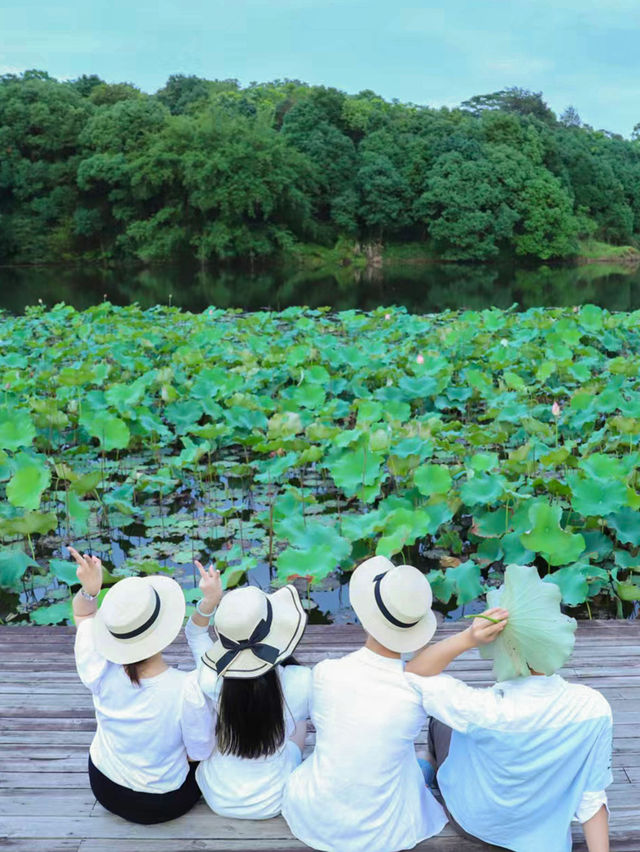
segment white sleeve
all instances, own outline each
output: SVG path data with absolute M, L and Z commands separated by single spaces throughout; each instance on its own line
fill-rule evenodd
M 281 680 L 287 706 L 295 722 L 306 721 L 310 716 L 310 702 L 312 687 L 312 670 L 306 666 L 290 665 L 281 668 Z
M 215 744 L 215 715 L 210 701 L 205 697 L 198 683 L 198 672 L 194 670 L 185 679 L 181 712 L 181 727 L 184 744 L 189 758 L 193 760 L 204 760 L 210 756 Z
M 605 790 L 596 792 L 584 792 L 575 814 L 576 819 L 582 824 L 586 822 L 598 813 L 603 804 L 608 810 L 608 800 Z
M 456 731 L 466 733 L 470 725 L 490 727 L 502 718 L 502 698 L 499 692 L 491 688 L 474 688 L 451 676 L 442 674 L 428 677 L 407 673 L 406 676 L 410 684 L 420 695 L 425 712 L 429 715 L 435 717 Z
M 190 649 L 194 658 L 195 664 L 198 670 L 203 667 L 202 658 L 203 654 L 212 647 L 214 643 L 209 633 L 208 627 L 200 627 L 195 624 L 190 616 L 185 626 L 185 635 Z
M 74 649 L 76 666 L 81 682 L 94 693 L 98 693 L 103 677 L 111 665 L 96 649 L 94 639 L 94 618 L 87 618 L 78 624 L 76 635 Z

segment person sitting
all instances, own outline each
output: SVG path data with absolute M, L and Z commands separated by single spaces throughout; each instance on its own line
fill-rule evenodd
M 432 596 L 427 578 L 413 566 L 395 566 L 382 555 L 364 561 L 354 570 L 349 587 L 351 604 L 368 635 L 364 647 L 341 658 L 322 661 L 314 666 L 311 717 L 317 733 L 314 752 L 289 776 L 281 811 L 293 834 L 309 846 L 327 852 L 393 852 L 411 847 L 441 831 L 448 818 L 427 787 L 415 753 L 414 741 L 427 720 L 423 702 L 404 674 L 401 653 L 417 651 L 428 643 L 436 629 L 436 619 L 431 610 Z M 428 650 L 435 655 L 434 674 L 440 671 L 450 658 L 477 644 L 492 640 L 505 625 L 476 618 L 470 628 Z M 492 611 L 496 619 L 504 619 L 506 612 L 497 609 Z M 444 662 L 438 656 L 439 646 L 445 646 Z
M 609 703 L 599 692 L 585 685 L 569 683 L 554 671 L 566 663 L 573 647 L 576 623 L 560 612 L 561 593 L 555 584 L 542 582 L 534 566 L 509 565 L 505 572 L 505 584 L 493 599 L 504 601 L 510 612 L 509 624 L 495 644 L 496 670 L 508 677 L 487 689 L 473 688 L 448 675 L 423 676 L 433 674 L 433 658 L 417 655 L 406 667 L 407 677 L 431 719 L 430 742 L 437 769 L 437 780 L 452 824 L 459 834 L 517 852 L 568 852 L 572 845 L 570 824 L 574 817 L 581 823 L 589 852 L 609 852 L 606 787 L 611 783 L 612 719 Z M 543 603 L 535 614 L 534 597 Z M 508 605 L 503 592 L 508 588 L 511 594 Z
M 223 816 L 248 819 L 266 819 L 280 814 L 283 789 L 289 774 L 302 761 L 311 686 L 311 670 L 295 663 L 292 655 L 304 632 L 307 618 L 295 587 L 288 585 L 270 595 L 253 586 L 236 589 L 223 596 L 219 572 L 197 563 L 203 597 L 184 629 L 199 670 L 200 688 L 212 701 L 216 722 L 216 746 L 211 755 L 198 766 L 196 778 L 205 799 L 212 810 Z M 214 642 L 207 631 L 212 615 L 218 640 Z
M 98 557 L 80 554 L 70 546 L 70 552 L 77 564 L 77 577 L 82 586 L 72 602 L 76 626 L 75 659 L 80 680 L 92 692 L 97 724 L 89 755 L 89 779 L 93 793 L 103 807 L 131 822 L 149 824 L 171 820 L 189 811 L 201 796 L 195 778 L 195 762 L 208 757 L 214 745 L 214 732 L 210 709 L 197 684 L 197 672 L 186 673 L 168 666 L 161 653 L 175 638 L 181 629 L 185 612 L 185 600 L 181 587 L 171 578 L 159 576 L 125 578 L 109 589 L 99 609 L 96 602 L 102 583 L 102 566 Z

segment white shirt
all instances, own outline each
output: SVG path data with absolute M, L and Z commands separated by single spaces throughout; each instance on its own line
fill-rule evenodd
M 299 747 L 290 740 L 297 723 L 309 718 L 309 702 L 311 690 L 311 670 L 302 666 L 276 666 L 284 698 L 285 740 L 274 754 L 249 760 L 232 754 L 222 754 L 216 747 L 209 758 L 201 762 L 196 772 L 196 778 L 205 799 L 213 811 L 224 816 L 251 819 L 266 819 L 280 814 L 284 786 L 291 772 L 301 762 L 302 756 Z M 186 637 L 199 669 L 199 682 L 202 692 L 211 699 L 214 712 L 218 702 L 223 680 L 214 670 L 202 664 L 202 656 L 213 644 L 207 628 L 196 626 L 190 618 L 185 628 Z
M 285 793 L 282 812 L 294 835 L 313 848 L 327 852 L 395 852 L 411 848 L 421 841 L 441 831 L 447 821 L 444 811 L 427 789 L 415 755 L 414 741 L 427 719 L 421 698 L 406 680 L 402 660 L 382 657 L 365 647 L 342 658 L 320 662 L 314 669 L 311 717 L 316 729 L 316 750 L 290 776 Z
M 91 759 L 97 768 L 115 783 L 139 792 L 164 793 L 179 789 L 188 774 L 188 758 L 200 760 L 210 756 L 215 737 L 211 711 L 198 685 L 196 672 L 187 673 L 171 668 L 154 677 L 141 679 L 139 687 L 131 683 L 122 665 L 109 662 L 96 650 L 93 637 L 94 618 L 90 618 L 79 623 L 75 644 L 76 667 L 81 680 L 91 691 L 96 715 L 97 729 L 90 748 Z
M 422 700 L 425 711 L 453 728 L 448 757 L 438 772 L 438 783 L 450 813 L 467 832 L 485 841 L 519 852 L 568 852 L 571 848 L 570 824 L 573 816 L 586 823 L 608 801 L 604 789 L 611 781 L 611 710 L 603 695 L 587 686 L 569 683 L 557 674 L 549 677 L 533 676 L 499 683 L 488 689 L 475 689 L 447 675 L 426 678 L 408 674 L 407 678 Z

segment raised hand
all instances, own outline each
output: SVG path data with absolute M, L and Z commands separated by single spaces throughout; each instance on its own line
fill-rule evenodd
M 71 546 L 68 546 L 68 550 L 75 561 L 77 565 L 76 574 L 85 592 L 95 597 L 100 592 L 102 584 L 102 565 L 99 558 L 86 554 L 82 555 Z
M 212 610 L 219 605 L 223 595 L 222 585 L 219 571 L 213 568 L 211 563 L 206 570 L 200 562 L 195 561 L 195 564 L 200 574 L 199 588 L 203 591 L 203 600 L 208 604 L 207 608 Z

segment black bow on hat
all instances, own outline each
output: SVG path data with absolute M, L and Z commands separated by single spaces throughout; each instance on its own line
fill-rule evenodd
M 271 627 L 273 614 L 271 602 L 267 599 L 267 616 L 259 622 L 248 639 L 235 641 L 218 632 L 218 638 L 227 652 L 214 664 L 218 674 L 222 674 L 240 652 L 246 650 L 251 650 L 254 655 L 265 662 L 274 665 L 280 653 L 279 649 L 263 642 L 269 633 Z

